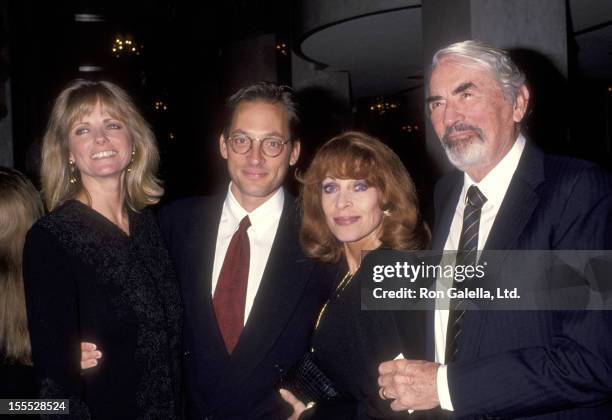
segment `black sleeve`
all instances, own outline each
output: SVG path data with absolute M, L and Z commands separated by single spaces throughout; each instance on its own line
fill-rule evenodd
M 28 324 L 31 338 L 33 363 L 37 377 L 40 381 L 42 398 L 70 398 L 71 417 L 80 418 L 88 418 L 89 414 L 86 406 L 80 401 L 83 395 L 84 389 L 80 374 L 80 342 L 78 292 L 74 270 L 74 261 L 67 255 L 53 235 L 41 226 L 35 225 L 28 233 L 25 244 L 23 260 L 23 271 L 28 319 Z

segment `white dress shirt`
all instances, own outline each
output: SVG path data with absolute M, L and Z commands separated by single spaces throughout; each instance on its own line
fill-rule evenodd
M 214 295 L 219 276 L 231 239 L 238 228 L 241 220 L 248 214 L 251 224 L 247 231 L 250 247 L 249 269 L 244 319 L 244 324 L 246 324 L 258 290 L 276 234 L 284 204 L 284 190 L 280 187 L 273 196 L 250 213 L 244 210 L 232 193 L 230 184 L 223 207 L 217 235 L 214 262 L 212 276 L 212 294 Z
M 478 183 L 474 182 L 467 173 L 464 173 L 464 184 L 455 211 L 448 236 L 444 247 L 444 251 L 457 251 L 459 244 L 463 221 L 463 216 L 468 188 L 473 185 L 477 186 L 487 199 L 482 208 L 478 236 L 478 250 L 483 249 L 496 217 L 518 164 L 525 145 L 525 138 L 520 134 L 511 149 L 497 165 Z M 450 303 L 447 299 L 436 302 L 436 308 L 434 320 L 435 324 L 435 360 L 439 363 L 445 363 L 446 339 Z M 441 408 L 447 410 L 453 410 L 448 383 L 446 365 L 440 365 L 437 374 L 437 390 Z M 438 282 L 440 288 L 447 288 L 451 285 Z

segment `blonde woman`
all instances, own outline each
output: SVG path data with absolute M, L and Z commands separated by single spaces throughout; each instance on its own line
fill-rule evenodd
M 21 173 L 13 169 L 0 167 L 0 229 L 0 397 L 5 398 L 35 398 L 37 394 L 32 368 L 30 340 L 28 332 L 22 273 L 22 253 L 26 233 L 33 223 L 43 215 L 43 206 L 38 193 L 30 181 Z
M 180 416 L 179 388 L 180 300 L 170 261 L 152 213 L 146 207 L 157 202 L 163 191 L 155 175 L 158 162 L 158 154 L 153 134 L 125 91 L 112 83 L 77 80 L 64 89 L 56 99 L 43 141 L 41 174 L 44 197 L 50 213 L 33 226 L 27 236 L 24 253 L 24 275 L 34 366 L 41 383 L 41 396 L 45 398 L 71 398 L 70 413 L 77 418 L 176 418 Z M 81 342 L 95 343 L 105 354 L 96 367 L 80 372 Z

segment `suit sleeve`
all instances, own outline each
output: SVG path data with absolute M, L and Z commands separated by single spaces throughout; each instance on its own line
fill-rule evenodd
M 498 416 L 527 416 L 576 407 L 593 405 L 609 399 L 612 392 L 612 336 L 610 330 L 612 323 L 612 311 L 573 311 L 556 314 L 563 326 L 562 333 L 557 335 L 549 346 L 522 348 L 474 360 L 449 364 L 447 373 L 453 407 L 457 416 L 480 414 Z
M 558 224 L 553 228 L 552 233 L 553 238 L 552 249 L 569 250 L 612 250 L 612 179 L 609 175 L 598 168 L 590 168 L 579 173 L 575 182 L 572 186 L 571 190 L 563 204 L 564 208 Z
M 555 332 L 548 346 L 522 348 L 470 361 L 449 364 L 447 373 L 452 402 L 456 416 L 479 414 L 502 416 L 526 416 L 566 409 L 596 405 L 611 399 L 612 390 L 612 311 L 558 311 L 549 313 L 539 318 L 547 320 L 532 328 L 542 328 Z M 612 196 L 609 177 L 598 170 L 588 170 L 581 173 L 564 202 L 562 215 L 551 232 L 553 248 L 566 250 L 579 249 L 612 250 Z
M 31 339 L 33 363 L 41 388 L 40 393 L 42 398 L 69 398 L 71 418 L 89 418 L 89 411 L 81 400 L 84 389 L 80 374 L 80 347 L 78 293 L 70 259 L 63 251 L 55 237 L 42 227 L 35 225 L 27 235 L 24 251 L 23 270 L 29 330 Z

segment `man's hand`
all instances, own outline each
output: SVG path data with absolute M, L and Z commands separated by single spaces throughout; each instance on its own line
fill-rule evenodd
M 102 353 L 98 350 L 96 345 L 94 343 L 82 342 L 81 345 L 81 369 L 84 370 L 96 366 L 98 363 L 97 359 L 99 359 L 102 357 Z
M 415 360 L 399 359 L 382 363 L 379 367 L 379 375 L 378 382 L 380 389 L 379 393 L 382 399 L 395 399 L 391 404 L 391 409 L 395 411 L 416 410 L 426 410 L 435 408 L 439 405 L 439 401 L 437 393 L 437 370 L 440 364 L 419 360 Z

